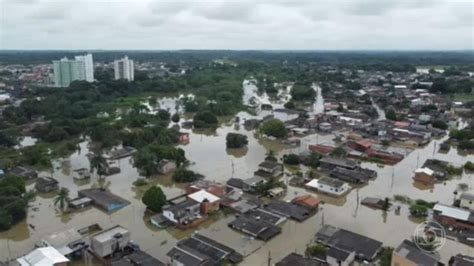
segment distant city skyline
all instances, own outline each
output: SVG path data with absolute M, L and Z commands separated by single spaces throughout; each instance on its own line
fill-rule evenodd
M 31 50 L 92 50 L 96 49 L 115 50 L 165 50 L 198 49 L 262 50 L 474 50 L 474 26 L 473 1 L 467 0 L 452 1 L 444 0 L 405 0 L 395 1 L 363 0 L 325 1 L 298 0 L 294 1 L 246 0 L 221 0 L 193 1 L 189 0 L 163 1 L 150 1 L 113 0 L 98 2 L 90 0 L 66 1 L 36 0 L 1 0 L 0 39 L 0 49 Z

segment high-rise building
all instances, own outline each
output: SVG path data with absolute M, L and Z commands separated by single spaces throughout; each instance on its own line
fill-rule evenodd
M 84 62 L 85 74 L 85 80 L 89 82 L 93 82 L 94 80 L 94 68 L 92 54 L 88 54 L 80 56 L 75 56 L 75 60 Z
M 85 80 L 85 71 L 84 62 L 80 61 L 72 60 L 66 58 L 61 59 L 53 61 L 54 78 L 55 86 L 58 87 L 65 87 L 69 86 L 72 81 L 79 80 Z
M 94 71 L 92 55 L 90 54 L 80 56 L 76 56 L 74 60 L 70 60 L 66 57 L 60 60 L 53 61 L 54 78 L 55 86 L 58 87 L 68 87 L 72 81 L 79 80 L 84 80 L 90 82 L 94 82 Z
M 133 60 L 129 60 L 127 56 L 126 55 L 123 59 L 114 61 L 114 75 L 116 80 L 121 79 L 125 79 L 129 81 L 133 81 L 134 79 L 134 64 Z

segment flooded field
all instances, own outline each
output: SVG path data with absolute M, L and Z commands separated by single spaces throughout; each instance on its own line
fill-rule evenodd
M 386 245 L 396 247 L 402 240 L 410 238 L 419 221 L 409 219 L 408 206 L 402 205 L 401 212 L 398 216 L 392 211 L 385 213 L 357 204 L 365 197 L 392 197 L 397 194 L 406 195 L 413 199 L 421 199 L 451 204 L 454 196 L 453 192 L 459 183 L 468 184 L 472 192 L 474 188 L 473 174 L 466 174 L 430 188 L 419 187 L 414 184 L 412 178 L 415 169 L 423 164 L 426 159 L 434 158 L 450 161 L 458 167 L 469 160 L 474 161 L 474 155 L 460 156 L 454 148 L 447 154 L 438 153 L 437 148 L 445 139 L 438 139 L 420 149 L 415 150 L 397 165 L 380 167 L 372 163 L 363 163 L 362 166 L 376 170 L 379 176 L 366 186 L 354 188 L 346 197 L 337 200 L 323 195 L 318 195 L 325 203 L 319 213 L 302 223 L 287 221 L 283 226 L 282 234 L 267 243 L 251 239 L 230 229 L 226 224 L 233 219 L 232 215 L 218 217 L 198 228 L 200 232 L 226 244 L 247 256 L 242 265 L 266 265 L 270 251 L 273 264 L 294 250 L 301 254 L 323 224 L 330 224 L 360 233 L 381 241 Z M 131 202 L 128 206 L 112 214 L 108 214 L 93 207 L 77 212 L 62 214 L 53 207 L 53 194 L 39 194 L 30 205 L 27 219 L 5 232 L 0 233 L 0 261 L 6 261 L 31 251 L 44 235 L 70 228 L 79 229 L 98 222 L 103 229 L 119 224 L 129 229 L 132 237 L 143 249 L 163 261 L 167 261 L 166 254 L 180 239 L 192 233 L 192 231 L 183 232 L 175 229 L 161 230 L 150 225 L 144 206 L 140 200 L 144 191 L 151 185 L 161 185 L 169 199 L 183 192 L 184 186 L 173 183 L 170 176 L 153 176 L 149 185 L 138 188 L 133 185 L 134 180 L 141 177 L 128 158 L 117 160 L 116 165 L 122 170 L 119 174 L 108 176 L 103 182 L 95 175 L 88 181 L 80 182 L 72 178 L 74 169 L 91 167 L 86 156 L 89 152 L 89 142 L 80 142 L 80 149 L 66 158 L 55 160 L 51 171 L 41 172 L 40 175 L 55 177 L 62 187 L 70 188 L 70 197 L 75 197 L 78 190 L 93 187 L 103 186 Z M 225 182 L 231 177 L 246 178 L 251 177 L 269 150 L 276 151 L 280 156 L 286 153 L 304 151 L 309 143 L 332 143 L 333 134 L 324 135 L 315 134 L 304 137 L 299 148 L 287 148 L 278 142 L 263 138 L 253 131 L 244 130 L 243 119 L 265 116 L 273 111 L 260 111 L 256 116 L 242 112 L 236 115 L 241 118 L 240 126 L 235 124 L 233 117 L 223 118 L 220 126 L 215 130 L 181 130 L 190 133 L 190 143 L 179 146 L 186 151 L 186 157 L 192 162 L 190 168 L 204 175 L 206 179 Z M 227 132 L 238 132 L 248 136 L 249 143 L 246 149 L 226 149 L 225 140 Z M 451 255 L 461 253 L 474 255 L 474 251 L 467 246 L 449 240 L 440 252 L 445 263 Z M 169 97 L 158 100 L 160 108 L 168 109 L 173 113 L 176 109 L 176 98 Z M 317 193 L 289 186 L 285 199 L 289 200 L 295 196 L 305 193 Z M 313 113 L 323 112 L 323 100 L 319 89 L 316 85 L 317 99 L 313 107 Z M 249 83 L 244 83 L 245 94 L 244 101 L 249 101 L 251 97 L 256 95 L 256 87 Z M 279 109 L 285 102 L 276 103 L 267 96 L 258 96 Z M 283 120 L 292 119 L 290 114 L 275 114 L 276 117 L 282 115 Z M 90 260 L 79 264 L 94 264 Z M 34 184 L 29 184 L 27 189 L 32 189 Z

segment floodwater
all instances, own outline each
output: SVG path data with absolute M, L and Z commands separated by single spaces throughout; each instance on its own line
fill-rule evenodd
M 269 254 L 273 263 L 277 262 L 289 253 L 295 251 L 302 253 L 322 224 L 330 224 L 360 233 L 381 241 L 386 245 L 395 247 L 405 239 L 409 239 L 419 222 L 409 218 L 408 206 L 402 204 L 401 212 L 398 216 L 392 211 L 385 213 L 379 210 L 374 210 L 358 204 L 364 197 L 392 197 L 397 194 L 406 195 L 413 199 L 421 199 L 451 204 L 458 184 L 465 182 L 473 192 L 474 186 L 472 174 L 464 174 L 444 183 L 436 184 L 430 188 L 421 188 L 415 185 L 412 179 L 414 170 L 423 164 L 426 159 L 434 158 L 450 161 L 458 167 L 469 160 L 474 161 L 474 155 L 462 156 L 453 148 L 446 154 L 438 153 L 436 148 L 445 138 L 433 141 L 423 148 L 415 150 L 397 165 L 380 167 L 372 163 L 362 163 L 363 167 L 371 168 L 378 172 L 378 177 L 365 186 L 355 188 L 345 197 L 336 199 L 300 188 L 290 187 L 284 199 L 289 200 L 298 195 L 309 193 L 319 196 L 325 203 L 319 213 L 302 223 L 286 221 L 281 234 L 267 243 L 257 240 L 253 240 L 228 228 L 227 223 L 233 219 L 232 215 L 212 220 L 198 228 L 200 232 L 226 244 L 247 256 L 242 265 L 267 265 Z M 115 164 L 121 168 L 121 173 L 107 177 L 102 182 L 94 173 L 90 181 L 78 182 L 72 178 L 74 169 L 85 167 L 89 169 L 89 162 L 86 156 L 91 146 L 85 141 L 79 144 L 79 149 L 70 156 L 54 161 L 52 170 L 40 173 L 58 179 L 61 187 L 69 188 L 71 197 L 75 197 L 78 190 L 93 187 L 103 186 L 131 202 L 128 206 L 112 214 L 108 214 L 93 207 L 77 212 L 62 215 L 53 205 L 54 194 L 40 194 L 30 205 L 27 219 L 5 232 L 0 233 L 0 261 L 6 261 L 28 253 L 43 236 L 59 231 L 71 228 L 79 229 L 98 222 L 103 229 L 119 224 L 129 229 L 132 237 L 143 249 L 163 261 L 167 261 L 166 254 L 179 240 L 193 232 L 173 229 L 160 230 L 149 224 L 145 208 L 140 199 L 146 189 L 152 185 L 160 185 L 169 198 L 180 195 L 185 187 L 173 183 L 170 176 L 155 176 L 150 179 L 150 184 L 144 187 L 137 188 L 132 184 L 141 175 L 132 165 L 129 158 L 122 158 Z M 296 153 L 305 150 L 309 143 L 332 143 L 333 134 L 315 134 L 304 137 L 300 147 L 288 148 L 278 142 L 263 138 L 254 131 L 246 131 L 242 125 L 235 125 L 233 117 L 221 118 L 221 125 L 215 130 L 182 130 L 190 133 L 190 142 L 186 145 L 179 145 L 186 153 L 187 158 L 192 162 L 190 168 L 205 175 L 207 179 L 225 182 L 231 177 L 246 178 L 251 176 L 268 151 L 272 150 L 281 155 L 292 152 Z M 238 132 L 247 136 L 249 140 L 248 147 L 243 149 L 225 149 L 225 139 L 227 132 Z M 445 263 L 452 254 L 462 253 L 474 255 L 472 249 L 449 239 L 440 252 Z M 247 119 L 255 116 L 242 112 L 238 116 Z M 323 102 L 322 96 L 318 93 L 319 103 Z M 34 184 L 30 183 L 27 188 L 32 189 Z M 290 177 L 286 176 L 283 180 L 287 182 Z M 169 110 L 176 108 L 170 104 Z M 308 170 L 302 166 L 301 171 Z M 244 88 L 250 90 L 245 83 Z M 169 98 L 170 103 L 176 101 Z M 93 264 L 89 261 L 83 264 Z

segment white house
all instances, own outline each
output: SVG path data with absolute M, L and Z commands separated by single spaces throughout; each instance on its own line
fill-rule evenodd
M 324 178 L 322 179 L 314 179 L 307 183 L 305 187 L 316 190 L 320 192 L 335 196 L 341 196 L 345 194 L 350 190 L 350 186 L 346 183 L 342 181 L 336 179 L 330 178 Z
M 470 209 L 468 210 L 474 211 L 474 194 L 468 193 L 463 193 L 460 197 L 460 207 L 463 208 Z
M 17 259 L 17 262 L 22 266 L 42 266 L 46 265 L 55 266 L 66 266 L 69 260 L 57 250 L 53 247 L 41 247 L 43 248 L 38 248 L 26 255 Z

